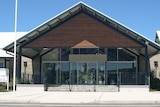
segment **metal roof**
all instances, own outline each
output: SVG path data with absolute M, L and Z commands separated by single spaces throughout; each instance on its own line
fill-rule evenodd
M 22 44 L 32 39 L 37 37 L 37 36 L 50 29 L 56 26 L 61 22 L 64 21 L 69 18 L 78 13 L 82 11 L 84 11 L 93 16 L 97 18 L 103 22 L 108 24 L 116 29 L 117 29 L 122 32 L 128 35 L 132 38 L 144 44 L 148 47 L 148 53 L 149 57 L 150 57 L 157 53 L 160 49 L 160 45 L 147 38 L 135 31 L 131 29 L 117 21 L 104 14 L 90 6 L 82 2 L 80 2 L 76 4 L 68 9 L 64 11 L 52 18 L 45 22 L 39 26 L 32 30 L 23 37 L 17 40 L 17 52 L 21 43 Z M 22 54 L 28 57 L 33 57 L 40 52 L 40 50 L 30 49 L 27 49 L 23 50 Z M 14 44 L 15 43 L 11 43 L 11 44 L 5 47 L 4 50 L 10 51 L 13 52 Z M 146 53 L 144 51 L 144 49 L 142 53 Z

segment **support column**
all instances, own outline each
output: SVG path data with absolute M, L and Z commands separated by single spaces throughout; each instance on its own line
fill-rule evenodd
M 4 68 L 7 68 L 7 58 L 5 58 L 4 61 Z
M 17 74 L 16 72 L 17 76 L 16 76 L 18 81 L 16 82 L 21 83 L 21 69 L 22 55 L 22 47 L 20 45 L 19 50 L 19 54 L 17 60 Z
M 148 84 L 149 85 L 150 80 L 150 76 L 149 63 L 148 51 L 148 47 L 146 45 L 145 47 L 145 74 L 146 72 L 145 77 L 145 84 L 147 85 Z
M 42 56 L 40 55 L 40 61 L 39 61 L 39 64 L 40 66 L 39 66 L 40 68 L 39 69 L 40 69 L 39 78 L 40 78 L 40 80 L 39 83 L 44 83 L 44 78 L 45 78 L 44 75 L 42 74 L 43 73 L 42 67 L 43 65 L 42 65 Z M 42 75 L 43 75 L 43 76 Z M 43 78 L 42 78 L 43 77 Z
M 105 78 L 105 85 L 108 85 L 108 75 L 107 64 L 107 60 L 105 63 L 105 69 L 104 70 L 105 74 L 103 75 L 105 75 L 104 80 Z

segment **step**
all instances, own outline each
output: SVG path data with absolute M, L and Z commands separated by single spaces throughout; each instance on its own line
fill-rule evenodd
M 118 87 L 114 85 L 51 85 L 48 87 L 48 91 L 71 91 L 78 92 L 76 91 L 85 92 L 91 92 L 95 91 L 100 92 L 117 92 L 118 91 Z

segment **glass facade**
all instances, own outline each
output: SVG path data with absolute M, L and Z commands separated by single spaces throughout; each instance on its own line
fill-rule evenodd
M 41 81 L 44 83 L 45 82 L 49 84 L 61 85 L 65 84 L 76 85 L 115 85 L 119 84 L 124 85 L 130 85 L 145 84 L 144 80 L 144 72 L 140 72 L 138 71 L 137 60 L 137 56 L 126 49 L 122 49 L 114 48 L 116 49 L 104 48 L 55 48 L 50 51 L 44 55 L 42 57 L 42 77 Z M 104 54 L 108 57 L 105 60 L 101 61 L 97 61 L 93 59 L 93 61 L 87 60 L 89 61 L 78 61 L 80 60 L 74 61 L 70 61 L 69 56 L 69 55 L 73 55 L 72 54 L 83 54 L 94 55 L 92 54 L 100 55 Z
M 0 62 L 0 68 L 4 68 L 4 62 Z

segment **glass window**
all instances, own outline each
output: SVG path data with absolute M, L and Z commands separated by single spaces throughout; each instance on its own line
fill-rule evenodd
M 108 61 L 117 61 L 118 58 L 118 61 L 136 61 L 137 59 L 135 55 L 128 51 L 124 49 L 120 49 L 116 48 L 118 49 L 108 49 L 108 52 L 107 57 Z M 117 54 L 118 52 L 118 56 Z
M 59 63 L 45 63 L 43 64 L 44 78 L 44 82 L 50 84 L 60 84 L 60 79 L 58 77 L 60 74 L 59 70 L 60 72 L 60 67 Z
M 70 52 L 69 48 L 62 48 L 61 51 L 61 61 L 68 61 L 69 60 L 69 56 Z
M 127 85 L 128 84 L 136 84 L 136 77 L 137 79 L 136 75 L 137 71 L 136 73 L 137 66 L 136 65 L 138 64 L 134 63 L 130 62 L 132 63 L 119 63 L 118 66 L 118 71 L 120 75 L 120 78 L 121 84 Z
M 0 68 L 4 68 L 4 63 L 2 62 L 0 62 Z
M 85 48 L 81 48 L 80 50 L 80 54 L 87 54 L 88 52 L 89 51 Z
M 132 84 L 136 85 L 134 84 L 137 84 L 137 78 L 138 80 L 137 74 L 138 76 L 137 71 L 137 63 L 133 62 L 110 62 L 108 63 L 107 64 L 107 68 L 108 74 L 107 76 L 108 80 L 108 84 L 112 85 L 116 84 L 115 85 L 117 84 L 118 77 L 119 79 L 120 84 L 125 85 Z
M 105 54 L 105 48 L 99 48 L 99 54 Z
M 98 52 L 98 48 L 81 48 L 80 50 L 80 54 L 97 54 Z
M 97 63 L 93 62 L 90 62 L 86 65 L 88 66 L 87 70 L 88 68 L 87 73 L 87 84 L 97 84 Z
M 121 61 L 135 61 L 136 59 L 136 57 L 134 55 L 127 51 L 123 49 L 118 49 L 118 60 Z
M 70 63 L 71 67 L 71 75 L 70 73 L 71 77 L 71 84 L 77 84 L 77 63 L 76 62 L 72 62 Z
M 73 54 L 79 54 L 79 48 L 73 48 Z
M 61 63 L 61 71 L 60 69 L 61 75 L 61 80 L 62 84 L 69 84 L 69 74 L 70 72 L 69 63 Z
M 77 67 L 78 71 L 78 84 L 87 84 L 87 63 L 80 62 L 82 63 L 78 63 L 78 69 Z
M 61 63 L 55 62 L 51 63 L 44 63 L 43 66 L 44 78 L 44 82 L 50 84 L 69 84 L 69 75 L 70 69 L 69 64 L 70 63 L 66 62 Z
M 107 58 L 108 61 L 117 61 L 117 49 L 108 49 Z
M 107 79 L 107 83 L 110 85 L 116 85 L 117 83 L 117 66 L 118 68 L 117 63 L 107 63 L 107 68 L 108 72 Z
M 59 61 L 60 60 L 59 56 L 60 54 L 58 53 L 60 53 L 58 48 L 56 48 L 50 51 L 44 55 L 42 56 L 42 60 L 45 61 Z
M 98 65 L 98 84 L 103 84 L 104 86 L 105 82 L 105 63 L 103 62 L 99 62 Z
M 132 63 L 127 62 L 129 63 L 119 63 L 118 66 L 119 72 L 132 72 L 136 71 L 136 64 L 131 62 Z
M 105 48 L 73 48 L 73 52 L 71 53 L 76 54 L 105 54 Z

